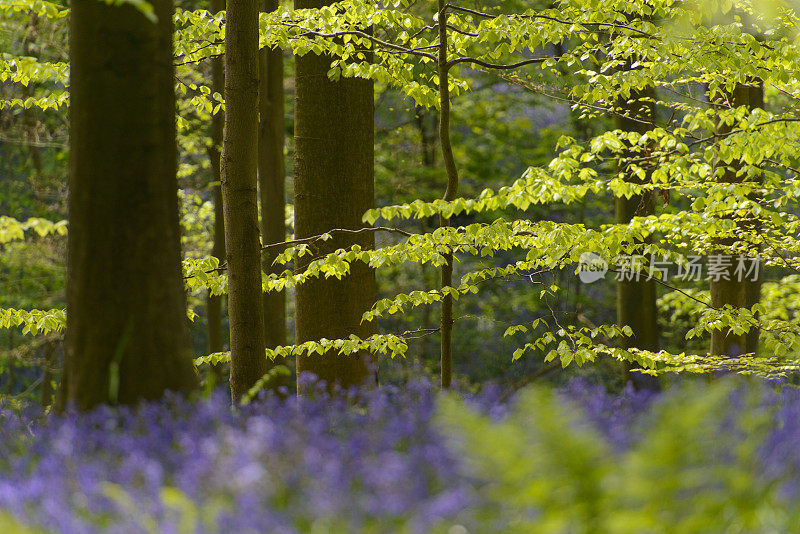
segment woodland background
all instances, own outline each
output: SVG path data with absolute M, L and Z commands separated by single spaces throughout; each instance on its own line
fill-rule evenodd
M 698 136 L 713 123 L 717 87 L 735 72 L 744 81 L 731 89 L 761 99 L 763 110 L 748 102 L 729 102 L 763 141 L 780 125 L 780 151 L 792 135 L 791 100 L 782 78 L 773 90 L 756 71 L 791 54 L 785 49 L 750 63 L 738 49 L 705 43 L 719 58 L 688 57 L 660 73 L 648 55 L 676 53 L 653 45 L 635 24 L 603 26 L 608 10 L 582 4 L 562 9 L 565 18 L 513 19 L 513 13 L 544 12 L 549 8 L 507 3 L 452 8 L 451 53 L 470 52 L 476 61 L 455 67 L 450 137 L 460 177 L 459 198 L 483 198 L 481 206 L 460 200 L 452 203 L 450 226 L 492 229 L 492 222 L 507 220 L 506 234 L 515 221 L 551 221 L 550 232 L 539 237 L 539 262 L 547 255 L 557 268 L 535 269 L 524 241 L 501 243 L 490 233 L 456 250 L 455 279 L 463 278 L 453 324 L 454 376 L 465 385 L 492 381 L 508 386 L 545 374 L 557 379 L 556 366 L 541 364 L 558 340 L 563 364 L 586 361 L 588 344 L 568 332 L 608 336 L 597 327 L 617 323 L 635 330 L 628 341 L 605 339 L 612 346 L 650 350 L 650 356 L 618 352 L 583 371 L 617 386 L 630 379 L 619 360 L 675 370 L 720 368 L 721 362 L 673 357 L 709 350 L 702 331 L 720 333 L 712 355 L 736 356 L 754 350 L 723 327 L 738 319 L 712 313 L 726 304 L 752 311 L 760 299 L 737 302 L 739 287 L 726 288 L 703 279 L 693 284 L 662 284 L 644 275 L 642 283 L 615 284 L 613 272 L 594 285 L 581 283 L 575 271 L 582 248 L 581 227 L 625 234 L 600 254 L 613 265 L 618 255 L 645 254 L 644 272 L 652 255 L 680 264 L 691 253 L 709 255 L 704 243 L 749 244 L 746 256 L 767 255 L 754 290 L 776 319 L 781 357 L 795 341 L 784 339 L 793 317 L 791 250 L 764 249 L 762 223 L 746 223 L 755 236 L 735 242 L 707 226 L 715 207 L 745 198 L 740 219 L 768 219 L 779 227 L 775 239 L 782 247 L 795 216 L 779 209 L 792 198 L 791 153 L 756 162 L 725 158 L 741 174 L 773 173 L 784 195 L 767 214 L 770 191 L 762 189 L 759 203 L 745 181 L 732 195 L 711 189 L 715 180 L 692 183 L 685 173 L 725 172 L 712 141 Z M 4 8 L 3 159 L 3 299 L 5 335 L 3 385 L 6 395 L 43 393 L 48 398 L 59 380 L 65 290 L 66 179 L 69 156 L 65 114 L 68 64 L 67 24 L 57 4 L 12 2 Z M 217 169 L 222 132 L 222 19 L 191 10 L 214 6 L 178 4 L 176 54 L 181 240 L 194 356 L 221 352 L 229 346 L 227 318 L 220 299 L 203 297 L 225 290 L 225 271 L 213 271 L 222 242 L 214 242 L 215 220 L 222 220 Z M 258 135 L 262 244 L 290 242 L 264 251 L 264 269 L 279 277 L 308 242 L 294 242 L 294 161 L 320 161 L 318 170 L 359 150 L 347 128 L 311 111 L 310 128 L 331 128 L 343 141 L 328 154 L 295 155 L 295 56 L 264 45 L 294 47 L 299 53 L 358 49 L 319 37 L 353 30 L 361 14 L 385 17 L 383 32 L 403 38 L 420 25 L 420 39 L 434 39 L 422 26 L 437 10 L 427 3 L 402 3 L 395 7 L 353 7 L 349 17 L 337 19 L 332 11 L 313 22 L 289 22 L 288 6 L 263 5 L 277 23 L 261 18 L 261 124 Z M 389 232 L 375 232 L 378 245 L 395 254 L 405 232 L 424 235 L 438 227 L 442 204 L 420 204 L 440 197 L 449 177 L 441 154 L 435 70 L 407 44 L 403 64 L 385 39 L 372 42 L 381 70 L 356 61 L 346 75 L 369 75 L 379 80 L 374 87 L 374 206 L 412 206 L 381 212 Z M 400 261 L 381 260 L 372 314 L 398 358 L 379 358 L 381 378 L 390 382 L 440 373 L 438 300 L 450 300 L 440 291 L 434 239 Z M 716 31 L 771 37 L 770 25 L 792 14 L 778 5 L 757 9 L 703 4 L 702 13 L 726 13 Z M 294 284 L 276 295 L 274 283 L 264 302 L 266 347 L 295 345 Z M 649 134 L 660 147 L 686 146 L 683 163 L 669 160 L 675 149 L 637 158 L 648 143 L 616 141 L 624 131 Z M 792 371 L 792 363 L 749 359 L 722 364 L 770 375 Z M 638 9 L 678 18 L 694 12 L 666 4 L 624 6 L 634 22 Z M 347 290 L 324 306 L 310 289 L 317 319 L 348 305 Z M 330 211 L 357 204 L 331 175 Z M 359 209 L 325 222 L 303 238 L 352 224 Z M 745 130 L 720 135 L 720 147 L 745 141 Z M 331 332 L 303 332 L 304 341 L 339 338 Z M 277 251 L 290 246 L 283 264 L 270 265 Z M 506 38 L 488 24 L 519 28 Z M 291 370 L 296 349 L 279 351 Z M 510 336 L 538 319 L 525 339 Z M 407 222 L 390 220 L 402 211 L 416 218 Z M 665 17 L 664 34 L 681 30 Z M 333 261 L 322 277 L 339 276 Z M 367 311 L 368 302 L 341 316 Z M 336 248 L 353 242 L 335 235 Z M 651 357 L 663 349 L 674 358 Z M 124 95 L 117 95 L 116 106 L 126 106 Z M 657 215 L 656 226 L 640 218 Z M 548 24 L 532 30 L 534 19 Z M 319 100 L 343 98 L 333 92 Z M 369 111 L 349 109 L 348 117 Z M 751 339 L 760 325 L 749 327 Z

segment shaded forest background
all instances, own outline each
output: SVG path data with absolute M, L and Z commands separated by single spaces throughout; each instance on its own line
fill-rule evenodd
M 452 336 L 453 376 L 461 387 L 474 388 L 489 381 L 511 390 L 537 378 L 558 381 L 579 373 L 618 387 L 629 380 L 628 365 L 607 358 L 587 367 L 568 366 L 571 360 L 542 363 L 550 348 L 535 347 L 516 359 L 525 341 L 504 334 L 512 326 L 552 319 L 551 330 L 590 329 L 649 313 L 647 306 L 620 298 L 613 273 L 593 285 L 581 282 L 572 263 L 565 261 L 562 267 L 530 277 L 517 272 L 481 283 L 478 293 L 466 292 L 456 301 Z M 617 114 L 592 112 L 564 95 L 580 82 L 578 74 L 558 65 L 535 75 L 533 79 L 520 69 L 510 71 L 474 66 L 460 68 L 458 75 L 471 89 L 454 97 L 449 114 L 453 154 L 461 175 L 458 196 L 476 198 L 486 189 L 497 191 L 525 174 L 530 167 L 545 168 L 553 161 L 561 137 L 568 136 L 576 146 L 593 145 L 605 132 L 637 129 Z M 219 257 L 221 242 L 215 240 L 215 222 L 220 216 L 217 188 L 222 113 L 211 94 L 221 89 L 214 73 L 221 58 L 179 61 L 176 68 L 178 168 L 182 258 L 200 261 L 212 252 Z M 67 182 L 69 154 L 69 124 L 64 110 L 22 105 L 0 108 L 0 213 L 23 222 L 35 217 L 55 222 L 67 219 Z M 380 207 L 440 199 L 448 177 L 439 142 L 440 117 L 437 109 L 418 105 L 401 90 L 379 81 L 374 86 L 374 205 Z M 290 52 L 264 49 L 262 53 L 260 157 L 276 153 L 263 144 L 280 139 L 281 158 L 259 162 L 259 170 L 284 175 L 268 195 L 261 181 L 262 244 L 294 239 L 296 58 Z M 65 304 L 66 229 L 32 222 L 23 241 L 0 230 L 0 309 L 41 310 L 62 309 Z M 632 197 L 635 207 L 620 219 L 625 209 L 606 191 L 592 191 L 576 201 L 453 215 L 448 222 L 454 228 L 490 223 L 500 218 L 600 226 L 628 222 L 631 216 L 692 211 L 692 198 L 681 198 L 667 187 Z M 0 391 L 5 395 L 38 398 L 48 405 L 61 375 L 63 332 L 53 324 L 40 325 L 46 333 L 33 337 L 16 328 L 4 329 L 0 361 Z M 435 377 L 442 373 L 439 349 L 439 303 L 411 307 L 402 314 L 384 315 L 377 322 L 378 333 L 403 334 L 409 345 L 405 358 L 379 357 L 380 381 L 401 383 L 421 375 Z M 640 349 L 678 353 L 708 353 L 709 338 L 686 338 L 698 321 L 680 295 L 704 295 L 706 281 L 674 287 L 648 283 L 655 312 L 646 335 L 637 327 Z M 63 20 L 35 15 L 4 17 L 0 46 L 7 57 L 29 57 L 40 63 L 59 64 L 68 61 L 67 30 Z M 196 357 L 231 348 L 225 299 L 209 299 L 204 286 L 187 283 L 192 351 Z M 377 300 L 439 286 L 439 272 L 433 265 L 402 263 L 377 270 Z M 265 297 L 267 347 L 295 344 L 295 290 L 288 288 L 285 298 Z M 797 304 L 788 284 L 792 265 L 771 265 L 758 283 L 784 279 L 784 284 L 764 286 L 763 299 L 791 321 Z M 478 254 L 457 254 L 455 280 L 469 272 L 522 261 L 528 251 L 496 249 L 488 259 Z M 0 99 L 58 98 L 64 83 L 21 84 L 11 78 L 0 84 Z M 440 226 L 438 215 L 391 223 L 400 232 L 425 234 Z M 624 102 L 630 117 L 649 113 L 650 98 L 668 98 L 643 89 Z M 521 2 L 470 2 L 468 7 L 490 13 L 511 13 L 532 7 Z M 714 108 L 700 79 L 675 98 L 680 102 L 695 100 Z M 627 168 L 609 159 L 592 164 L 595 172 L 609 177 Z M 430 3 L 412 2 L 400 8 L 427 19 L 436 11 Z M 556 58 L 578 44 L 567 39 L 555 45 L 545 44 L 543 51 Z M 201 379 L 210 388 L 225 374 L 213 366 L 203 366 Z M 221 9 L 222 5 L 180 0 L 175 5 L 184 10 Z M 403 242 L 397 233 L 374 233 L 377 248 Z M 672 124 L 677 106 L 656 108 L 653 120 Z M 264 205 L 282 199 L 283 225 Z M 779 96 L 771 96 L 775 109 L 785 106 Z M 329 62 L 312 54 L 298 60 Z M 265 254 L 265 271 L 270 273 L 272 256 Z M 267 87 L 266 68 L 272 68 L 272 86 Z M 661 238 L 656 230 L 647 238 L 658 243 Z M 263 3 L 262 10 L 274 10 L 278 5 Z M 295 369 L 291 354 L 284 364 Z

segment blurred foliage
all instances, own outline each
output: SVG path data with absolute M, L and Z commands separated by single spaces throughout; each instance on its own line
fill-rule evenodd
M 685 384 L 654 404 L 652 415 L 635 428 L 636 439 L 629 449 L 616 450 L 595 426 L 589 424 L 577 406 L 561 401 L 546 387 L 523 391 L 508 416 L 497 421 L 453 397 L 445 399 L 438 419 L 459 455 L 464 455 L 467 475 L 478 478 L 477 489 L 487 499 L 474 513 L 486 531 L 556 533 L 640 533 L 797 532 L 800 516 L 798 501 L 781 493 L 779 483 L 764 477 L 760 448 L 772 423 L 772 410 L 764 402 L 763 386 L 754 383 L 748 388 L 735 389 L 734 382 L 724 380 L 711 385 Z M 789 469 L 780 478 L 790 481 L 796 475 Z
M 0 512 L 0 531 L 10 534 L 35 534 L 41 532 L 38 530 L 30 527 L 24 526 L 13 520 L 8 514 Z

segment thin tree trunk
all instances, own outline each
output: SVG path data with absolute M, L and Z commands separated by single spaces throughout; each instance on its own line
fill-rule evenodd
M 459 178 L 452 150 L 450 136 L 450 100 L 449 81 L 447 20 L 447 0 L 438 0 L 438 19 L 439 41 L 438 64 L 440 107 L 440 117 L 439 130 L 441 151 L 447 174 L 447 185 L 443 200 L 448 201 L 456 200 L 458 190 Z M 441 387 L 449 390 L 452 380 L 452 345 L 453 313 L 453 297 L 449 293 L 443 297 L 441 319 Z M 453 252 L 448 252 L 445 256 L 446 263 L 441 267 L 441 288 L 452 287 L 453 265 Z M 449 219 L 440 215 L 440 227 L 447 227 L 450 223 Z
M 264 347 L 264 337 L 261 274 L 261 250 L 259 238 L 257 191 L 258 79 L 258 0 L 228 0 L 226 17 L 225 94 L 226 107 L 224 140 L 222 158 L 222 184 L 229 285 L 228 307 L 230 328 L 231 360 L 230 386 L 233 399 L 238 399 L 252 387 L 268 370 Z
M 656 282 L 648 277 L 645 271 L 637 278 L 635 274 L 631 280 L 619 280 L 616 285 L 617 323 L 622 326 L 629 326 L 633 332 L 633 336 L 624 339 L 625 347 L 653 351 L 659 351 L 659 336 L 657 320 L 656 291 Z M 651 87 L 641 91 L 633 92 L 628 100 L 619 104 L 626 116 L 615 116 L 616 127 L 627 132 L 645 133 L 652 127 L 639 121 L 653 121 L 655 112 L 654 105 L 655 92 Z M 648 191 L 641 195 L 634 195 L 629 198 L 619 197 L 615 199 L 615 218 L 617 224 L 628 224 L 634 217 L 654 215 L 655 195 L 654 191 Z M 631 372 L 629 366 L 625 366 L 628 377 L 638 389 L 658 389 L 658 380 L 653 377 Z M 649 171 L 648 176 L 642 181 L 631 175 L 627 179 L 636 183 L 646 183 L 650 181 Z
M 298 239 L 320 234 L 335 228 L 363 228 L 362 215 L 374 205 L 374 109 L 372 81 L 363 79 L 342 79 L 334 83 L 327 76 L 331 62 L 331 58 L 310 53 L 296 59 L 295 154 L 295 229 Z M 340 279 L 313 279 L 298 286 L 295 293 L 296 342 L 301 343 L 309 340 L 346 338 L 352 334 L 365 338 L 375 333 L 375 322 L 361 323 L 362 314 L 375 302 L 376 288 L 375 271 L 362 263 L 353 263 L 349 275 Z M 368 353 L 346 356 L 331 353 L 323 356 L 297 357 L 297 375 L 307 372 L 314 373 L 331 387 L 336 383 L 345 387 L 371 382 L 369 364 L 372 358 Z M 337 236 L 319 247 L 318 256 L 356 243 L 363 249 L 374 249 L 374 237 L 371 233 L 353 237 Z M 333 3 L 328 0 L 295 0 L 295 8 L 318 8 Z M 296 260 L 297 272 L 303 271 L 311 260 L 308 255 Z
M 261 237 L 264 245 L 285 241 L 285 192 L 283 58 L 281 49 L 270 49 L 265 47 L 261 52 L 259 61 L 260 81 L 259 172 L 259 184 L 261 207 Z M 268 348 L 286 345 L 285 291 L 263 293 L 263 300 L 265 343 Z M 263 255 L 263 270 L 268 274 L 279 274 L 283 270 L 272 265 L 278 252 L 266 250 Z M 279 0 L 263 0 L 263 9 L 267 12 L 275 11 L 279 6 Z
M 6 392 L 9 394 L 13 394 L 13 390 L 15 383 L 15 368 L 16 360 L 11 355 L 15 345 L 14 342 L 14 329 L 8 329 L 7 346 L 7 355 L 6 359 L 8 367 L 8 380 L 6 383 Z
M 221 148 L 223 143 L 224 123 L 224 112 L 221 108 L 212 118 L 211 137 L 211 146 L 207 149 L 212 168 L 214 213 L 214 230 L 212 250 L 211 254 L 222 264 L 226 260 L 225 246 L 224 215 L 221 182 Z M 223 351 L 222 328 L 222 307 L 223 299 L 222 295 L 212 295 L 209 291 L 207 300 L 208 353 L 214 353 Z M 224 95 L 224 65 L 222 57 L 212 58 L 212 92 Z M 212 367 L 216 385 L 222 382 L 222 365 L 218 364 Z M 225 9 L 225 0 L 212 0 L 212 11 L 217 13 Z
M 435 141 L 437 134 L 438 117 L 432 114 L 430 118 L 433 122 L 429 121 L 429 116 L 425 108 L 419 106 L 416 111 L 416 123 L 420 136 L 420 150 L 421 160 L 424 168 L 431 170 L 436 168 L 436 155 L 438 147 Z M 431 326 L 433 315 L 433 305 L 427 304 L 423 306 L 421 327 L 423 335 L 420 341 L 420 361 L 433 351 L 430 338 Z M 431 275 L 435 276 L 435 272 L 430 272 L 427 264 L 420 264 L 420 277 L 425 287 L 428 287 L 429 280 L 432 285 L 436 282 L 431 280 Z M 422 235 L 427 232 L 428 223 L 426 219 L 420 219 L 419 224 L 419 230 Z
M 34 187 L 36 178 L 42 179 L 43 169 L 43 165 L 40 150 L 35 144 L 37 121 L 33 114 L 31 109 L 25 108 L 22 112 L 24 119 L 25 129 L 24 134 L 35 173 L 35 175 L 30 176 L 28 181 Z M 37 29 L 38 21 L 38 15 L 34 13 L 26 26 L 25 35 L 22 41 L 22 56 L 31 56 L 31 46 L 35 41 L 38 35 Z M 26 85 L 23 88 L 23 94 L 26 99 L 32 95 L 33 87 Z
M 55 365 L 56 347 L 55 341 L 47 340 L 43 348 L 44 358 L 44 362 L 41 388 L 40 405 L 44 410 L 52 404 L 53 396 L 52 378 Z
M 423 166 L 428 169 L 433 169 L 436 165 L 436 160 L 437 146 L 435 140 L 437 135 L 436 126 L 438 123 L 438 118 L 434 112 L 428 115 L 429 111 L 426 108 L 419 106 L 416 111 L 416 123 L 420 136 L 420 152 Z
M 61 400 L 85 409 L 107 402 L 129 403 L 161 397 L 166 390 L 187 392 L 196 387 L 197 378 L 193 368 L 180 260 L 180 244 L 176 172 L 174 69 L 172 47 L 173 29 L 171 0 L 151 0 L 158 23 L 149 21 L 131 5 L 113 6 L 94 0 L 72 0 L 70 17 L 71 95 L 71 127 L 69 221 L 67 272 L 67 330 Z

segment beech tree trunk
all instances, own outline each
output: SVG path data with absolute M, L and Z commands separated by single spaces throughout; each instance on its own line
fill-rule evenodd
M 427 172 L 433 173 L 437 166 L 436 156 L 439 149 L 437 144 L 439 119 L 436 113 L 421 106 L 417 106 L 415 120 L 420 136 L 420 150 L 421 162 L 426 171 L 426 180 L 428 177 Z M 434 352 L 433 340 L 429 334 L 433 332 L 432 325 L 434 306 L 426 303 L 421 310 L 422 315 L 421 328 L 424 334 L 419 343 L 419 362 L 423 362 L 425 358 Z M 435 280 L 430 279 L 437 274 L 434 269 L 429 269 L 427 264 L 420 264 L 420 277 L 424 288 L 435 284 Z M 419 231 L 422 235 L 428 231 L 428 221 L 420 218 L 419 225 Z M 408 364 L 408 358 L 404 358 L 404 363 Z M 409 373 L 408 379 L 413 378 Z
M 218 259 L 221 266 L 226 259 L 225 248 L 224 217 L 221 181 L 221 148 L 223 143 L 224 123 L 224 112 L 221 108 L 212 118 L 211 137 L 211 145 L 208 150 L 209 158 L 211 162 L 213 183 L 211 188 L 213 193 L 214 211 L 214 230 L 212 250 L 211 254 Z M 223 299 L 222 295 L 213 295 L 209 293 L 207 299 L 208 353 L 214 353 L 223 351 L 222 328 L 222 307 Z M 212 58 L 212 92 L 224 95 L 224 65 L 222 57 Z M 225 9 L 225 0 L 212 0 L 211 6 L 213 12 L 217 13 Z M 215 380 L 220 384 L 222 377 L 222 365 L 216 365 L 213 369 Z
M 54 368 L 57 364 L 56 341 L 49 340 L 44 343 L 43 352 L 44 359 L 40 401 L 40 405 L 44 410 L 52 404 L 53 396 L 53 392 L 52 381 Z
M 259 68 L 260 72 L 260 88 L 259 105 L 260 111 L 258 168 L 261 211 L 261 231 L 262 243 L 266 245 L 285 241 L 285 192 L 283 58 L 281 49 L 273 50 L 265 47 L 260 54 Z M 286 344 L 285 292 L 263 293 L 264 331 L 266 347 L 270 348 Z M 283 272 L 283 267 L 275 268 L 272 264 L 278 252 L 266 250 L 263 255 L 263 269 L 267 274 Z M 279 0 L 263 0 L 263 8 L 265 12 L 275 11 L 279 6 Z
M 759 257 L 758 275 L 752 279 L 745 280 L 745 306 L 750 309 L 760 302 L 763 279 L 763 273 L 762 271 L 764 266 Z M 756 85 L 749 87 L 749 92 L 748 96 L 751 109 L 760 108 L 764 108 L 764 96 L 763 83 L 759 80 Z M 751 328 L 747 333 L 745 341 L 746 343 L 745 348 L 748 353 L 758 351 L 759 340 L 760 332 L 758 328 Z M 759 231 L 761 227 L 758 220 L 753 221 L 749 221 L 745 223 L 751 231 Z M 755 256 L 759 255 L 761 251 L 760 246 L 753 246 L 752 251 Z
M 356 229 L 364 227 L 362 220 L 363 213 L 374 206 L 374 117 L 373 82 L 362 79 L 343 79 L 333 83 L 327 76 L 331 62 L 330 57 L 310 54 L 296 58 L 295 154 L 295 231 L 298 238 L 314 236 L 337 228 Z M 375 332 L 375 323 L 361 323 L 361 315 L 373 305 L 376 293 L 374 270 L 363 264 L 353 263 L 350 274 L 342 279 L 314 279 L 298 286 L 295 295 L 296 343 L 312 340 L 346 338 L 352 333 L 364 339 Z M 297 357 L 297 374 L 312 372 L 332 386 L 335 382 L 344 387 L 370 383 L 369 354 L 345 356 L 330 353 L 323 356 Z M 357 236 L 334 235 L 334 239 L 321 245 L 317 256 L 356 244 L 367 250 L 374 247 L 374 236 L 369 233 Z M 295 8 L 318 8 L 333 2 L 324 0 L 295 0 Z M 297 270 L 302 271 L 312 259 L 308 256 L 297 259 Z
M 723 277 L 709 280 L 709 286 L 712 306 L 718 308 L 727 305 L 739 308 L 750 307 L 759 301 L 761 280 L 752 281 L 736 272 L 739 257 L 735 255 L 721 254 L 736 240 L 732 239 L 718 240 L 721 265 L 729 265 Z M 734 356 L 755 351 L 758 343 L 758 330 L 752 330 L 746 334 L 737 335 L 726 330 L 712 330 L 710 349 L 711 355 L 723 355 Z M 746 105 L 753 107 L 763 107 L 763 91 L 759 88 L 753 88 L 738 84 L 729 96 L 729 103 L 734 107 Z M 732 162 L 722 178 L 723 182 L 732 183 L 741 182 L 743 178 L 735 175 L 739 166 L 736 162 Z M 752 231 L 754 222 L 740 219 L 736 220 L 738 227 Z M 718 128 L 718 134 L 725 134 L 732 129 L 726 125 Z M 754 246 L 753 257 L 758 252 Z
M 616 290 L 617 312 L 617 323 L 622 326 L 630 326 L 634 335 L 624 339 L 625 347 L 653 351 L 659 350 L 659 336 L 657 320 L 656 291 L 656 282 L 648 277 L 649 272 L 642 272 L 638 279 L 617 281 Z M 652 121 L 654 117 L 654 108 L 652 103 L 640 99 L 654 99 L 655 95 L 652 87 L 644 90 L 632 93 L 629 100 L 621 103 L 621 107 L 626 116 L 615 116 L 616 127 L 624 131 L 643 133 L 651 129 L 650 125 L 642 122 Z M 653 190 L 640 195 L 634 195 L 629 198 L 619 197 L 615 199 L 615 218 L 617 224 L 628 224 L 634 217 L 654 215 L 655 196 Z M 656 389 L 659 385 L 656 378 L 636 373 L 631 373 L 628 366 L 628 376 L 638 388 Z M 649 182 L 649 175 L 643 182 L 630 175 L 629 180 L 640 183 Z
M 230 328 L 231 360 L 230 386 L 233 399 L 240 399 L 268 370 L 265 354 L 261 276 L 261 249 L 259 237 L 257 190 L 258 132 L 258 0 L 227 0 L 227 8 L 225 70 L 225 97 L 226 103 L 225 126 L 222 160 L 222 185 L 229 284 L 228 308 Z
M 63 379 L 59 396 L 59 408 L 72 401 L 82 410 L 104 403 L 127 403 L 160 398 L 166 390 L 188 392 L 198 385 L 193 367 L 180 262 L 180 243 L 176 172 L 174 72 L 172 46 L 173 29 L 171 0 L 150 0 L 159 22 L 153 24 L 131 5 L 113 6 L 94 0 L 72 0 L 70 18 L 71 94 L 70 124 L 71 128 L 69 220 L 67 271 L 67 325 Z

